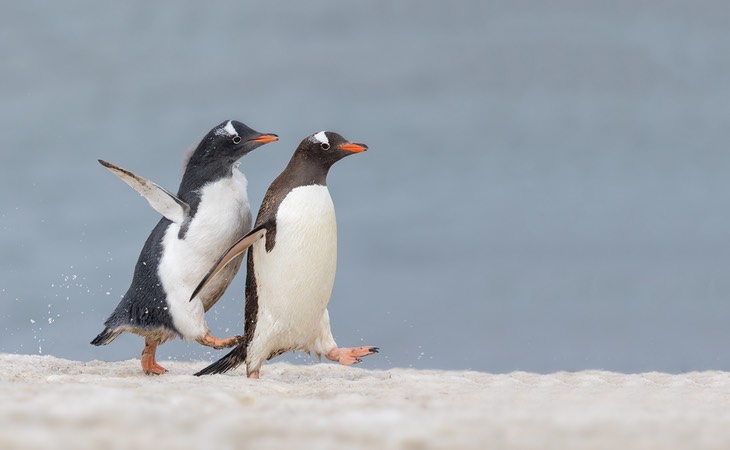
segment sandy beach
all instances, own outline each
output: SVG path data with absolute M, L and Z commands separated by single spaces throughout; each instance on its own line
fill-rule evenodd
M 730 374 L 725 372 L 698 372 L 676 375 L 650 373 L 629 375 L 598 371 L 541 375 L 528 373 L 491 374 L 468 371 L 430 371 L 409 369 L 373 370 L 329 364 L 297 365 L 274 363 L 264 366 L 261 380 L 247 380 L 241 371 L 199 379 L 190 374 L 204 366 L 204 362 L 166 362 L 169 373 L 156 378 L 141 374 L 138 360 L 77 362 L 52 357 L 4 354 L 0 358 L 0 449 L 67 448 L 71 449 L 126 448 L 186 449 L 191 448 L 300 448 L 313 449 L 356 448 L 448 449 L 465 448 L 664 448 L 730 448 Z

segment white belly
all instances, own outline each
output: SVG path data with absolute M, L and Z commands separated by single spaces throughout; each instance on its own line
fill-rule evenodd
M 197 339 L 203 337 L 208 331 L 204 318 L 204 311 L 202 303 L 199 299 L 189 301 L 190 296 L 197 284 L 222 253 L 251 228 L 251 214 L 246 189 L 247 182 L 243 174 L 235 168 L 232 177 L 207 184 L 201 190 L 201 200 L 197 211 L 190 224 L 183 240 L 178 238 L 180 226 L 174 223 L 169 226 L 163 241 L 164 253 L 159 265 L 158 273 L 166 293 L 169 310 L 176 328 L 186 339 Z
M 294 188 L 280 205 L 276 218 L 275 246 L 271 252 L 266 252 L 264 238 L 253 244 L 253 255 L 258 297 L 258 316 L 251 350 L 253 359 L 268 358 L 270 351 L 297 349 L 309 350 L 310 344 L 320 337 L 324 316 L 334 283 L 337 258 L 336 221 L 333 203 L 326 186 L 314 185 Z

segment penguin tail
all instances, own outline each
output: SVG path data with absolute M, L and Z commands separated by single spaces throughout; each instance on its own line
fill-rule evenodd
M 121 331 L 112 329 L 107 327 L 97 336 L 91 342 L 91 344 L 97 346 L 106 345 L 110 343 L 118 336 L 123 332 Z
M 194 374 L 196 376 L 219 374 L 227 372 L 234 369 L 239 366 L 245 361 L 247 353 L 246 349 L 247 345 L 245 344 L 240 344 L 222 358 Z

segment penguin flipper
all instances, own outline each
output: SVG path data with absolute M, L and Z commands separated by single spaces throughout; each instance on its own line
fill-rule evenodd
M 178 224 L 182 224 L 188 216 L 190 209 L 189 205 L 167 190 L 152 182 L 112 163 L 102 160 L 98 160 L 101 164 L 142 195 L 154 209 L 173 222 Z
M 244 252 L 255 242 L 265 235 L 266 231 L 266 224 L 262 224 L 254 228 L 235 243 L 222 255 L 197 286 L 190 297 L 190 301 L 198 295 L 211 279 L 236 257 Z

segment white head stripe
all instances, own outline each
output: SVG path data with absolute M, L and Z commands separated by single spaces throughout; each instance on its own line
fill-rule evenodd
M 324 130 L 319 132 L 311 136 L 310 140 L 313 142 L 316 142 L 329 144 L 328 138 L 327 137 Z
M 224 127 L 216 129 L 215 132 L 216 135 L 221 136 L 225 134 L 227 134 L 231 136 L 234 136 L 238 134 L 234 126 L 232 125 L 232 121 L 228 121 Z
M 228 122 L 224 128 L 225 131 L 228 132 L 229 135 L 234 136 L 238 134 L 231 121 L 228 121 Z

